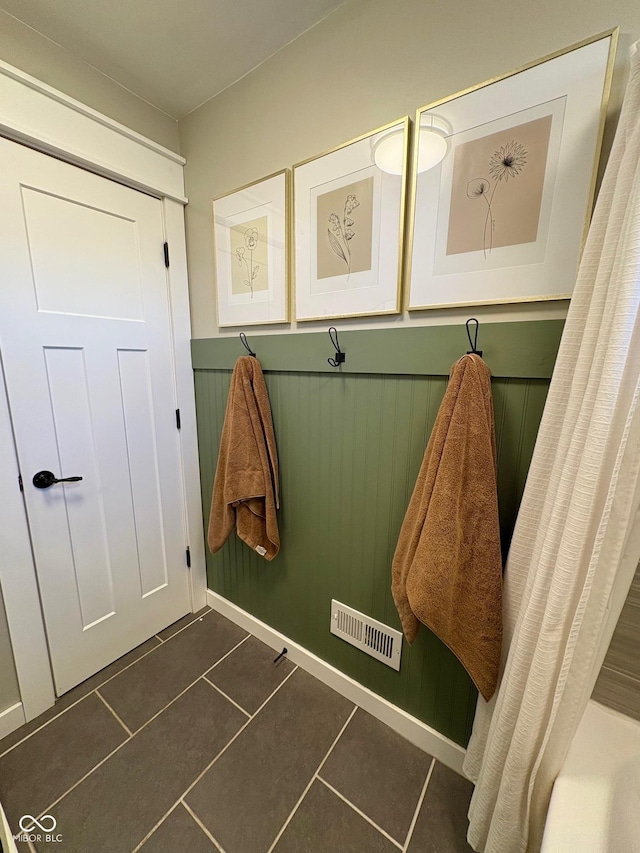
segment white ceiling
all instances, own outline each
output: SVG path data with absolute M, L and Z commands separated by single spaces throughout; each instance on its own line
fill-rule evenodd
M 0 0 L 0 7 L 174 118 L 180 118 L 239 79 L 339 6 L 344 0 Z

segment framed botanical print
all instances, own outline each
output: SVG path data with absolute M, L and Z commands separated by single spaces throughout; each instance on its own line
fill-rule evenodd
M 213 200 L 214 236 L 218 326 L 225 327 L 288 322 L 289 318 L 288 277 L 288 252 L 290 173 L 288 168 Z
M 400 312 L 400 301 L 409 119 L 406 117 L 348 142 L 325 154 L 297 164 L 293 170 L 294 202 L 294 248 L 295 318 L 300 321 L 328 318 L 391 314 Z M 393 146 L 397 156 L 392 172 L 381 168 L 376 161 L 376 150 L 382 141 Z
M 590 214 L 616 44 L 617 29 L 585 41 L 501 77 L 419 109 L 416 118 L 409 244 L 410 261 L 408 310 L 568 298 L 572 291 Z M 420 172 L 421 150 L 436 134 L 445 141 L 445 156 L 437 165 Z

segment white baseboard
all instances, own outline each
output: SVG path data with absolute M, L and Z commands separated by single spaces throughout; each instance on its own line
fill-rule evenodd
M 0 713 L 0 740 L 12 732 L 25 723 L 25 717 L 22 702 L 17 702 Z
M 419 748 L 430 754 L 445 765 L 463 776 L 462 765 L 466 750 L 424 723 L 370 690 L 279 632 L 254 617 L 231 602 L 209 589 L 207 595 L 209 606 L 249 632 L 278 652 L 285 646 L 288 650 L 287 657 L 293 662 L 397 732 Z

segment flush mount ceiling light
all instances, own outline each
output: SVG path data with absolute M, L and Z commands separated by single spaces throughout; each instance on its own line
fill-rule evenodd
M 374 136 L 371 141 L 372 161 L 385 173 L 398 175 L 402 174 L 405 160 L 404 141 L 405 137 L 403 128 L 395 127 Z
M 443 121 L 429 114 L 421 115 L 418 145 L 417 170 L 419 173 L 431 169 L 443 160 L 447 153 L 448 147 L 447 137 L 450 135 L 450 131 Z
M 449 134 L 449 130 L 442 121 L 430 115 L 422 115 L 421 121 L 418 145 L 418 172 L 423 172 L 437 165 L 446 155 L 448 148 L 446 138 Z M 404 162 L 404 139 L 402 129 L 393 128 L 376 135 L 371 142 L 373 162 L 384 172 L 397 175 L 402 174 Z

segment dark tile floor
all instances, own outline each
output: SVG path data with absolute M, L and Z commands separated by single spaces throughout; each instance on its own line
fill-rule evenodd
M 18 845 L 21 851 L 72 853 L 330 853 L 456 853 L 470 851 L 465 839 L 471 784 L 284 658 L 274 666 L 274 651 L 214 611 L 206 609 L 175 624 L 59 699 L 55 707 L 0 742 L 0 798 L 15 833 L 21 815 L 53 815 L 60 841 L 45 838 Z

